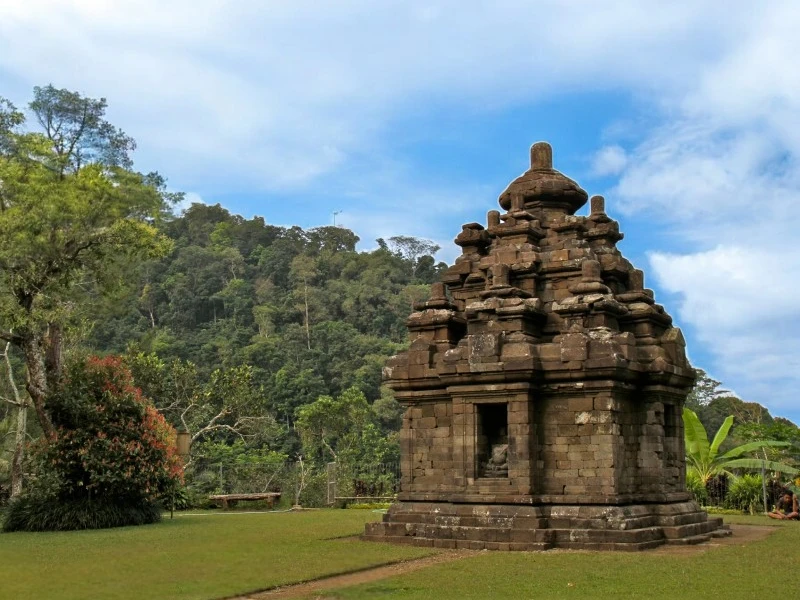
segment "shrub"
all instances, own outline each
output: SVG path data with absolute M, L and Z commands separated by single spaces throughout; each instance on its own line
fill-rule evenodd
M 710 506 L 709 507 L 705 507 L 705 509 L 708 514 L 725 515 L 741 515 L 743 511 L 736 509 L 729 509 Z
M 686 474 L 686 488 L 692 495 L 695 501 L 702 506 L 706 505 L 708 501 L 708 492 L 699 475 L 695 470 L 688 468 Z
M 754 514 L 759 511 L 763 510 L 763 490 L 761 477 L 754 474 L 746 474 L 735 479 L 729 489 L 725 501 L 725 505 L 729 508 L 733 508 L 741 510 L 747 510 L 750 514 Z
M 111 501 L 107 499 L 100 500 L 84 498 L 80 499 L 60 499 L 43 496 L 33 496 L 28 495 L 19 498 L 11 502 L 7 509 L 3 526 L 5 531 L 56 531 L 106 528 L 154 523 L 160 520 L 162 509 L 158 503 L 145 501 L 134 504 L 128 504 Z
M 93 357 L 69 366 L 63 379 L 48 400 L 48 408 L 56 430 L 56 437 L 52 440 L 43 439 L 33 448 L 32 457 L 36 474 L 26 498 L 10 504 L 4 525 L 4 530 L 78 529 L 140 524 L 158 520 L 157 498 L 171 490 L 181 478 L 182 469 L 175 448 L 175 431 L 132 383 L 130 372 L 122 366 L 120 359 L 112 357 L 101 359 Z

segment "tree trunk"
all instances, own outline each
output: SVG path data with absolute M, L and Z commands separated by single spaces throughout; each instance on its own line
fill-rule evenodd
M 24 354 L 27 371 L 27 377 L 26 388 L 30 396 L 39 422 L 45 436 L 49 441 L 55 438 L 55 430 L 45 406 L 48 390 L 48 379 L 46 371 L 44 353 L 41 342 L 36 336 L 26 336 L 23 340 L 21 346 Z
M 27 410 L 28 406 L 27 399 L 24 399 L 17 386 L 9 354 L 10 343 L 7 343 L 3 355 L 7 370 L 8 381 L 13 394 L 12 404 L 16 405 L 16 424 L 14 450 L 11 466 L 11 499 L 15 498 L 21 494 L 23 486 L 24 472 L 23 464 L 27 429 Z
M 308 299 L 307 282 L 305 276 L 303 280 L 304 286 L 304 294 L 305 316 L 305 326 L 307 341 L 307 345 L 309 351 L 311 349 L 310 336 L 309 311 Z
M 17 416 L 14 451 L 11 468 L 11 499 L 15 498 L 22 493 L 24 476 L 24 462 L 25 442 L 27 431 L 27 405 L 20 403 L 17 407 Z
M 48 327 L 47 336 L 45 344 L 45 357 L 44 361 L 48 387 L 50 389 L 56 386 L 61 375 L 62 357 L 63 333 L 61 325 L 54 323 L 50 323 Z

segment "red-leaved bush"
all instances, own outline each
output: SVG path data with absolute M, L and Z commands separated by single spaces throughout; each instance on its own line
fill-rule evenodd
M 176 431 L 133 384 L 131 373 L 117 357 L 98 358 L 90 357 L 85 361 L 70 365 L 61 384 L 49 400 L 48 407 L 57 432 L 55 439 L 47 442 L 38 449 L 41 466 L 54 486 L 57 497 L 62 500 L 90 499 L 128 505 L 151 501 L 182 480 L 181 462 L 176 453 Z

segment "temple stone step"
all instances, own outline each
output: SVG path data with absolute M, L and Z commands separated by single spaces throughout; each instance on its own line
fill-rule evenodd
M 660 527 L 647 527 L 649 528 L 619 530 L 607 529 L 552 529 L 546 530 L 550 535 L 549 539 L 559 547 L 584 547 L 580 544 L 638 544 L 654 542 L 658 545 L 663 543 L 664 535 Z
M 544 518 L 517 516 L 508 517 L 471 515 L 473 516 L 447 515 L 432 513 L 398 512 L 389 515 L 384 515 L 383 521 L 394 523 L 411 523 L 438 525 L 466 526 L 471 527 L 502 527 L 518 529 L 540 529 L 548 527 L 548 520 Z
M 698 544 L 706 542 L 710 540 L 712 535 L 709 533 L 677 538 L 668 538 L 666 541 L 667 544 L 672 545 L 691 545 Z
M 363 534 L 362 539 L 369 541 L 375 541 L 424 547 L 448 549 L 491 550 L 532 551 L 542 551 L 551 549 L 553 545 L 549 542 L 525 541 L 495 541 L 460 539 L 403 535 L 393 535 L 389 532 L 377 532 L 373 529 Z
M 723 526 L 723 527 L 713 530 L 710 535 L 714 538 L 719 538 L 728 537 L 732 535 L 732 531 L 730 529 L 728 525 Z
M 717 529 L 717 525 L 713 522 L 707 522 L 696 523 L 672 527 L 671 526 L 663 527 L 664 536 L 668 539 L 673 539 L 708 534 Z
M 527 551 L 544 551 L 552 548 L 552 544 L 541 542 L 490 542 L 479 540 L 460 540 L 444 539 L 422 538 L 414 538 L 413 546 L 453 549 L 484 550 Z

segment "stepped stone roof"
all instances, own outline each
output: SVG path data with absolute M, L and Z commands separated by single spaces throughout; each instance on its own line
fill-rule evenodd
M 685 355 L 683 335 L 649 289 L 645 288 L 643 273 L 622 256 L 616 245 L 623 237 L 618 224 L 606 214 L 604 197 L 592 196 L 589 216 L 574 215 L 587 202 L 587 193 L 571 179 L 552 168 L 552 148 L 541 141 L 531 147 L 531 168 L 511 183 L 498 200 L 505 212 L 489 210 L 486 224 L 466 223 L 454 241 L 463 251 L 439 282 L 433 285 L 431 299 L 417 304 L 408 322 L 412 344 L 408 352 L 391 359 L 384 373 L 391 387 L 400 390 L 434 386 L 436 378 L 447 385 L 461 381 L 469 374 L 478 381 L 542 378 L 551 380 L 606 376 L 623 379 L 660 381 L 687 391 L 694 377 Z

